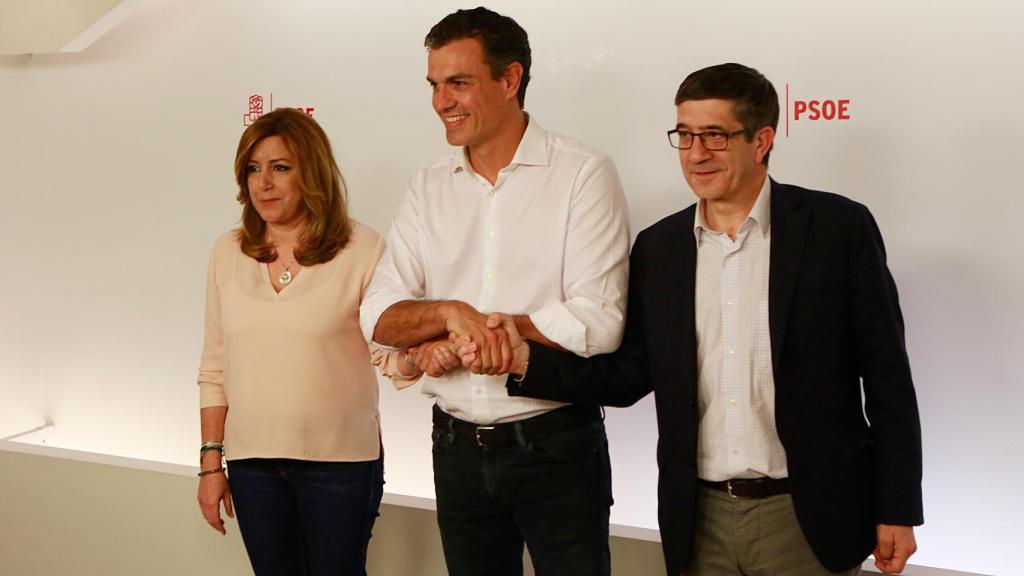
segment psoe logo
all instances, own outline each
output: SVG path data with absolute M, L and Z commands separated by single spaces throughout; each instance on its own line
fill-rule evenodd
M 248 112 L 243 115 L 243 126 L 249 126 L 264 114 L 264 96 L 257 94 L 249 95 L 248 102 Z M 303 112 L 312 117 L 315 109 L 314 107 L 296 107 L 296 109 Z M 269 105 L 266 110 L 274 111 L 273 102 L 273 94 L 269 93 Z
M 794 124 L 800 122 L 826 122 L 851 120 L 851 99 L 824 99 L 820 98 L 806 99 L 791 98 L 790 84 L 786 83 L 786 123 L 785 128 L 787 137 L 789 137 L 791 119 Z

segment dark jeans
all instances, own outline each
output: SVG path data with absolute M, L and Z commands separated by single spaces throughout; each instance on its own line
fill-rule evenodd
M 529 441 L 521 434 L 516 434 L 517 441 L 505 446 L 480 446 L 472 439 L 435 426 L 433 433 L 433 459 L 438 519 L 449 576 L 521 576 L 524 540 L 528 547 L 537 576 L 607 575 L 610 571 L 608 540 L 609 509 L 612 503 L 610 463 L 604 425 L 595 406 L 593 422 L 552 433 L 539 440 Z M 553 412 L 535 418 L 552 418 Z
M 228 462 L 229 483 L 241 533 L 256 576 L 276 576 L 365 575 L 366 551 L 381 500 L 383 483 L 381 462 L 319 462 L 285 459 L 241 459 Z

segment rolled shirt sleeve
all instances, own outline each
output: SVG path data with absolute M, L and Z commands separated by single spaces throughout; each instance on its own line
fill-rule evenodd
M 585 357 L 615 351 L 621 342 L 624 324 L 627 292 L 629 239 L 628 212 L 619 176 L 610 158 L 600 154 L 583 165 L 570 199 L 562 278 L 564 301 L 551 301 L 529 315 L 531 320 L 541 333 L 567 350 Z

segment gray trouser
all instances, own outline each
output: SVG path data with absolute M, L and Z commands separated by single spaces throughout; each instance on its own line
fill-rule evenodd
M 759 499 L 736 499 L 725 493 L 701 486 L 698 491 L 696 532 L 693 558 L 685 576 L 831 576 L 837 574 L 827 570 L 814 555 L 797 521 L 790 494 L 785 494 Z M 855 576 L 861 572 L 858 567 L 838 575 Z

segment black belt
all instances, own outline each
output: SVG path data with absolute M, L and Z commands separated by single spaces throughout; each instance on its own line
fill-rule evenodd
M 702 486 L 727 493 L 734 498 L 757 499 L 782 494 L 790 493 L 787 478 L 773 479 L 765 477 L 754 479 L 733 479 L 715 482 L 704 480 L 699 480 Z
M 488 425 L 480 425 L 455 418 L 443 411 L 435 405 L 433 409 L 433 425 L 435 430 L 452 432 L 455 436 L 471 439 L 479 446 L 508 446 L 518 443 L 517 437 L 520 433 L 526 442 L 538 441 L 556 432 L 578 428 L 601 420 L 599 407 L 591 405 L 571 405 L 559 408 L 537 416 L 518 421 Z

